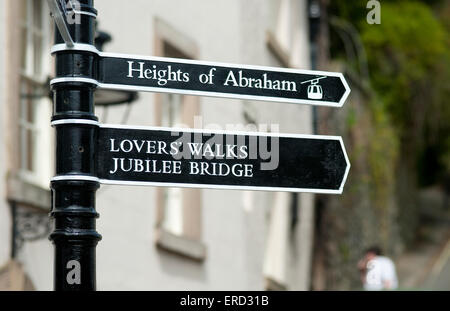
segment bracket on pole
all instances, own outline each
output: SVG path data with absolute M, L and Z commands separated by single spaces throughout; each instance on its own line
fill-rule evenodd
M 65 13 L 65 8 L 61 5 L 63 4 L 61 3 L 65 1 L 51 0 L 47 0 L 51 13 L 51 15 L 54 19 L 59 31 L 67 46 L 67 47 L 72 48 L 74 47 L 74 42 L 71 36 L 66 23 L 65 18 L 66 14 Z

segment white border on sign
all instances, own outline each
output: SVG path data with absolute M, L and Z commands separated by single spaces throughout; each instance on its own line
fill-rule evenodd
M 123 129 L 146 130 L 160 131 L 183 132 L 213 134 L 234 135 L 265 136 L 269 137 L 290 138 L 322 139 L 329 140 L 339 140 L 347 166 L 340 186 L 338 190 L 315 189 L 305 188 L 269 187 L 244 186 L 234 185 L 221 185 L 201 184 L 179 183 L 150 182 L 146 181 L 128 181 L 101 179 L 96 177 L 81 175 L 59 175 L 52 178 L 52 180 L 86 180 L 97 181 L 103 184 L 124 185 L 153 186 L 175 187 L 188 188 L 220 189 L 237 190 L 271 191 L 290 192 L 322 193 L 325 194 L 342 194 L 344 186 L 346 182 L 351 165 L 349 161 L 345 147 L 341 136 L 316 135 L 306 134 L 296 134 L 276 133 L 217 130 L 178 128 L 147 126 L 139 126 L 108 124 L 101 124 L 95 121 L 86 124 L 97 125 L 102 128 Z M 87 120 L 69 119 L 52 121 L 51 126 L 63 124 L 83 124 Z
M 56 78 L 51 80 L 50 84 L 54 84 L 60 82 L 88 82 L 97 85 L 97 87 L 105 89 L 156 92 L 215 97 L 253 100 L 303 104 L 307 104 L 319 106 L 342 107 L 350 93 L 350 88 L 342 73 L 322 71 L 304 70 L 289 68 L 272 67 L 214 62 L 152 56 L 145 56 L 130 54 L 111 53 L 98 51 L 94 46 L 83 44 L 75 44 L 74 48 L 69 48 L 64 44 L 57 44 L 52 47 L 51 54 L 61 51 L 71 50 L 80 51 L 85 51 L 95 53 L 102 57 L 125 58 L 142 60 L 183 63 L 210 66 L 214 66 L 246 69 L 279 72 L 316 75 L 322 75 L 334 77 L 339 77 L 344 86 L 345 91 L 339 102 L 321 101 L 302 99 L 297 99 L 251 95 L 203 91 L 173 89 L 161 87 L 136 86 L 117 84 L 102 83 L 96 80 L 84 78 Z M 91 81 L 79 80 L 84 79 Z

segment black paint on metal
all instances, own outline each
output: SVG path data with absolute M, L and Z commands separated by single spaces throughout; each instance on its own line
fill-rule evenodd
M 17 215 L 16 202 L 12 201 L 10 203 L 11 214 L 12 222 L 11 247 L 11 258 L 14 259 L 16 258 L 17 252 L 17 244 L 16 240 L 17 234 L 17 223 L 16 218 L 17 220 Z
M 49 235 L 55 246 L 54 271 L 54 289 L 68 291 L 87 291 L 96 289 L 95 248 L 101 237 L 96 231 L 95 222 L 98 215 L 95 209 L 95 193 L 99 186 L 99 182 L 93 181 L 67 180 L 53 180 L 51 184 L 52 192 L 52 206 L 51 215 L 55 221 L 55 230 Z M 76 175 L 95 176 L 95 143 L 98 129 L 96 125 L 70 123 L 55 125 L 56 133 L 56 175 Z M 97 120 L 94 111 L 94 103 L 93 96 L 96 86 L 88 83 L 63 82 L 52 86 L 54 104 L 52 121 L 70 119 Z M 81 75 L 94 76 L 94 59 L 96 55 L 90 52 L 77 52 L 68 50 L 55 53 L 57 75 L 68 75 L 73 77 Z M 68 28 L 75 43 L 94 44 L 94 35 L 95 17 L 90 15 L 80 14 L 81 23 L 68 24 Z M 78 0 L 81 5 L 81 10 L 94 13 L 93 0 Z M 61 36 L 56 29 L 55 43 L 64 43 Z M 79 270 L 73 272 L 74 267 L 71 262 L 79 263 Z

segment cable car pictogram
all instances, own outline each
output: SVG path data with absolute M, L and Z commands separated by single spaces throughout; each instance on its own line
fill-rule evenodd
M 322 76 L 317 78 L 301 82 L 301 84 L 310 83 L 312 83 L 308 86 L 307 91 L 307 95 L 309 99 L 317 99 L 319 100 L 323 98 L 323 92 L 322 87 L 318 84 L 320 79 L 326 78 L 326 76 Z

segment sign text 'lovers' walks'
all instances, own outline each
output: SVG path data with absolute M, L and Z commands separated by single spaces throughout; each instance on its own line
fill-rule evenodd
M 110 53 L 96 52 L 97 69 L 94 73 L 94 77 L 85 76 L 100 88 L 172 93 L 270 101 L 290 103 L 306 104 L 341 107 L 351 91 L 341 73 L 303 70 L 269 67 L 208 62 L 185 59 L 180 59 Z M 83 75 L 76 77 L 57 77 L 51 83 L 83 80 Z M 58 45 L 53 47 L 53 52 L 67 49 L 66 45 Z M 76 45 L 74 49 L 83 49 Z
M 97 149 L 97 175 L 102 183 L 140 185 L 172 186 L 228 189 L 332 193 L 341 193 L 350 165 L 341 138 L 334 136 L 322 136 L 218 131 L 212 132 L 201 130 L 173 129 L 153 127 L 139 127 L 100 125 Z

